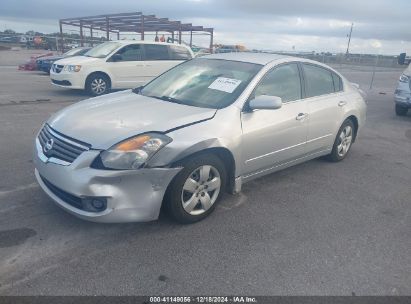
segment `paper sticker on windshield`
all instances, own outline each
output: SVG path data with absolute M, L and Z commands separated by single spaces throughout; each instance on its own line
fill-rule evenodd
M 241 82 L 241 80 L 234 79 L 222 77 L 218 77 L 213 83 L 209 84 L 211 85 L 207 88 L 217 90 L 229 93 L 232 93 L 238 86 Z

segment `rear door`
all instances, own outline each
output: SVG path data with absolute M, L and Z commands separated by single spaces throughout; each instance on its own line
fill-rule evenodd
M 336 134 L 342 122 L 344 114 L 344 108 L 347 102 L 345 99 L 345 94 L 343 90 L 341 78 L 334 72 L 321 66 L 313 64 L 303 63 L 305 89 L 305 93 L 308 109 L 308 122 L 307 153 L 314 153 L 327 150 L 332 147 Z
M 113 55 L 106 62 L 108 70 L 109 70 L 112 76 L 112 88 L 132 88 L 136 87 L 145 83 L 144 74 L 142 70 L 143 60 L 143 52 L 141 44 L 131 44 L 125 46 L 120 49 Z M 115 61 L 114 58 L 118 58 Z

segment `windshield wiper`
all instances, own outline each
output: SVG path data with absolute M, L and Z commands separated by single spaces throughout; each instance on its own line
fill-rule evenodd
M 180 100 L 169 96 L 161 96 L 149 95 L 145 95 L 141 94 L 141 90 L 140 88 L 136 88 L 131 91 L 135 93 L 136 94 L 140 94 L 144 96 L 161 100 L 169 102 L 174 103 L 180 104 L 187 105 L 187 104 Z
M 166 96 L 161 96 L 148 95 L 144 95 L 144 96 L 153 98 L 169 102 L 180 104 L 185 104 L 185 103 L 178 99 L 172 97 Z M 134 93 L 138 94 L 138 92 L 133 90 Z
M 185 104 L 185 103 L 178 99 L 168 96 L 162 96 L 157 98 L 163 100 L 170 102 L 180 104 Z
M 133 93 L 137 94 L 141 94 L 141 89 L 142 91 L 143 86 L 138 86 L 140 87 L 133 88 L 132 91 Z

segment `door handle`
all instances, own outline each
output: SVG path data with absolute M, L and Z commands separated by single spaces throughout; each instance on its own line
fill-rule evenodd
M 308 114 L 306 113 L 299 113 L 296 118 L 296 120 L 301 120 L 308 116 Z
M 338 106 L 342 107 L 343 106 L 347 104 L 347 102 L 345 101 L 340 101 L 338 104 Z

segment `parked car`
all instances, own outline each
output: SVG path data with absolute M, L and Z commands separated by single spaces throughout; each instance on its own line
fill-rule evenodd
M 0 42 L 13 43 L 14 41 L 13 37 L 0 37 Z
M 191 223 L 203 219 L 212 212 L 224 191 L 240 192 L 242 184 L 256 178 L 314 158 L 326 155 L 332 161 L 341 161 L 346 157 L 365 121 L 366 105 L 358 90 L 340 74 L 326 65 L 305 59 L 270 54 L 230 53 L 209 55 L 191 60 L 177 66 L 151 81 L 146 86 L 94 98 L 71 105 L 52 116 L 43 126 L 36 139 L 34 149 L 35 174 L 41 187 L 60 207 L 81 218 L 98 222 L 114 222 L 147 221 L 157 219 L 162 205 L 178 222 Z
M 225 53 L 238 52 L 242 52 L 246 51 L 246 48 L 244 46 L 240 45 L 220 45 L 215 49 L 215 53 Z
M 411 107 L 411 64 L 403 73 L 400 77 L 398 83 L 397 87 L 395 91 L 394 99 L 395 105 L 395 111 L 397 115 L 401 116 L 405 116 Z
M 45 53 L 47 54 L 33 55 L 23 64 L 21 64 L 18 66 L 18 70 L 20 70 L 33 71 L 37 69 L 37 66 L 36 61 L 40 58 L 41 58 L 54 55 L 52 54 L 54 53 Z
M 94 96 L 105 94 L 112 89 L 126 89 L 145 84 L 157 76 L 185 60 L 193 58 L 193 53 L 187 46 L 173 44 L 138 41 L 112 41 L 101 44 L 90 50 L 82 57 L 76 57 L 66 58 L 58 61 L 53 64 L 50 74 L 52 83 L 58 86 L 76 89 L 84 89 Z
M 67 44 L 67 47 L 72 49 L 77 48 L 80 46 L 79 44 L 75 43 L 69 43 L 71 44 Z
M 90 47 L 79 47 L 81 48 L 72 49 L 61 55 L 53 55 L 40 58 L 36 60 L 37 68 L 39 70 L 44 72 L 49 73 L 52 65 L 55 61 L 65 58 L 77 56 L 81 56 L 83 55 L 91 49 Z
M 200 49 L 194 52 L 194 57 L 199 57 L 211 54 L 209 49 Z

